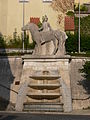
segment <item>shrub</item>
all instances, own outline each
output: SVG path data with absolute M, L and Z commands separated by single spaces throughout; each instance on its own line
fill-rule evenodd
M 65 47 L 66 45 L 66 51 L 70 53 L 70 52 L 74 52 L 78 51 L 78 40 L 77 36 L 79 36 L 77 34 L 73 35 L 75 34 L 69 34 L 71 33 L 67 34 L 68 35 L 68 39 L 66 41 Z
M 74 12 L 73 11 L 69 11 L 65 14 L 69 16 L 74 16 Z
M 88 11 L 88 8 L 84 5 L 80 5 L 80 11 Z M 75 11 L 79 11 L 79 4 L 77 5 L 75 5 L 74 8 Z
M 7 44 L 7 48 L 22 48 L 22 41 L 20 37 L 18 36 L 17 38 L 13 38 L 9 39 L 9 42 Z
M 81 34 L 81 51 L 84 52 L 90 52 L 90 35 Z
M 86 61 L 86 62 L 83 66 L 83 68 L 79 70 L 82 74 L 83 72 L 82 76 L 85 78 L 80 82 L 81 86 L 82 84 L 83 86 L 89 95 L 90 93 L 90 61 Z
M 6 47 L 6 43 L 3 36 L 0 36 L 0 48 L 5 48 Z
M 86 78 L 88 78 L 86 79 L 90 81 L 90 61 L 87 61 L 83 66 L 83 67 L 80 71 L 82 72 L 80 73 L 85 73 L 83 76 Z
M 7 44 L 6 44 L 1 47 L 5 46 L 3 47 L 10 48 L 18 48 L 22 49 L 22 45 L 23 47 L 22 43 L 23 39 L 23 35 L 21 33 L 21 38 L 20 36 L 12 37 L 14 38 L 8 37 L 5 39 L 8 41 Z M 26 50 L 29 49 L 33 49 L 35 45 L 34 41 L 33 43 L 29 43 L 29 35 L 26 34 L 26 32 L 24 32 L 24 46 Z M 2 40 L 3 42 L 5 41 L 3 40 Z
M 85 34 L 88 35 L 86 34 L 90 35 L 90 15 L 82 18 L 80 18 L 80 22 L 81 34 Z M 79 24 L 79 20 L 78 17 L 75 17 L 75 29 L 77 30 Z
M 80 8 L 81 11 L 88 11 L 88 9 L 85 5 L 81 5 Z
M 78 35 L 76 32 L 74 35 L 69 33 L 70 34 L 66 34 L 68 35 L 68 39 L 66 41 L 66 51 L 70 53 L 71 52 L 78 52 Z M 81 51 L 82 52 L 90 52 L 90 35 L 81 34 L 80 44 L 81 43 L 80 45 Z
M 81 32 L 80 43 L 82 44 L 80 46 L 81 52 L 89 52 L 90 54 L 90 14 L 89 16 L 81 18 L 80 24 Z M 68 35 L 68 39 L 66 41 L 66 51 L 69 52 L 78 52 L 78 26 L 79 22 L 77 17 L 75 17 L 75 30 L 76 30 L 74 35 L 69 33 L 70 34 L 66 34 Z

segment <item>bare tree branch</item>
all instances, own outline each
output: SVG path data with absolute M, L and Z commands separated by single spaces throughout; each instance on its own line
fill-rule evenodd
M 65 14 L 68 10 L 73 10 L 74 6 L 74 0 L 53 0 L 51 5 L 54 10 L 60 12 L 61 12 Z

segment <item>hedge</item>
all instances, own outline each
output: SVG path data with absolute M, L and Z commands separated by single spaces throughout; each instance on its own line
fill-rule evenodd
M 68 35 L 68 39 L 66 41 L 66 51 L 69 52 L 78 52 L 78 33 L 73 34 L 75 35 L 71 34 L 66 34 Z M 80 44 L 81 42 L 80 46 L 81 52 L 90 52 L 90 35 L 81 34 Z

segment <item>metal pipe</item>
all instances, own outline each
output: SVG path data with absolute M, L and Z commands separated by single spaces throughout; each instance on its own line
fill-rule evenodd
M 25 3 L 29 2 L 29 0 L 19 0 L 19 2 L 23 3 L 23 9 L 22 7 L 23 11 L 22 10 L 23 14 L 23 19 L 22 17 L 23 21 L 23 28 L 25 24 Z M 25 39 L 24 32 L 23 30 L 23 37 L 22 35 L 23 39 L 22 41 L 23 43 L 23 54 L 24 52 L 24 44 L 25 40 L 24 37 Z
M 25 19 L 25 2 L 23 2 L 23 28 L 25 23 L 24 17 Z M 24 30 L 23 32 L 23 54 L 24 52 Z
M 80 54 L 80 0 L 79 1 L 79 34 L 78 47 L 78 51 Z

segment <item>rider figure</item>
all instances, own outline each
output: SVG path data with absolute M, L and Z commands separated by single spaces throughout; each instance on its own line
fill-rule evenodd
M 48 19 L 47 15 L 46 15 L 42 17 L 42 27 L 38 30 L 41 31 L 45 32 L 52 31 L 52 29 L 48 21 Z M 40 43 L 43 44 L 45 41 L 44 40 Z
M 53 30 L 52 29 L 49 23 L 48 24 L 48 19 L 47 15 L 46 15 L 42 17 L 42 27 L 38 30 L 41 31 L 45 31 L 43 32 L 49 31 Z
M 41 19 L 43 20 L 42 23 L 43 31 L 51 31 L 52 29 L 49 23 L 48 22 L 48 17 L 46 15 Z

